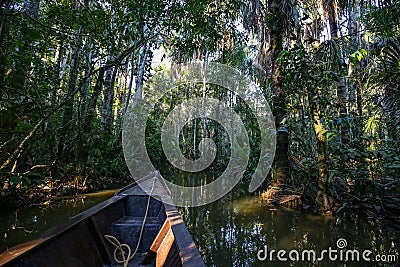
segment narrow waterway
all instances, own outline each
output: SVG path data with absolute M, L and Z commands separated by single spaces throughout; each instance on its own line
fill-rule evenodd
M 240 184 L 229 194 L 217 201 L 205 206 L 194 208 L 180 208 L 182 215 L 195 242 L 208 266 L 341 266 L 397 266 L 394 264 L 362 261 L 345 263 L 338 261 L 329 262 L 291 261 L 283 262 L 278 260 L 275 253 L 273 258 L 262 259 L 265 249 L 269 256 L 270 250 L 297 250 L 300 254 L 304 250 L 315 250 L 318 256 L 321 251 L 328 248 L 337 249 L 337 241 L 341 239 L 346 241 L 348 249 L 371 250 L 374 255 L 388 255 L 393 253 L 393 243 L 397 248 L 399 241 L 399 235 L 389 229 L 370 222 L 362 215 L 352 212 L 343 213 L 339 217 L 315 215 L 307 211 L 301 211 L 277 209 L 268 205 L 257 195 L 249 195 Z M 104 191 L 98 193 L 60 201 L 51 204 L 47 207 L 33 207 L 17 210 L 0 210 L 1 239 L 0 250 L 4 250 L 19 243 L 35 238 L 42 232 L 51 227 L 67 220 L 76 214 L 112 196 L 115 191 Z M 174 173 L 171 180 L 178 179 L 187 180 L 189 177 Z M 191 179 L 203 179 L 200 174 L 192 175 Z

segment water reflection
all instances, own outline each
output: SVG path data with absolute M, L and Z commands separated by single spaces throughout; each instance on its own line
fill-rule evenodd
M 360 262 L 339 263 L 327 262 L 318 263 L 266 261 L 262 262 L 257 259 L 257 252 L 267 244 L 269 250 L 277 250 L 281 249 L 302 251 L 304 249 L 313 249 L 318 252 L 331 246 L 336 249 L 336 241 L 340 238 L 346 238 L 349 249 L 369 249 L 376 254 L 393 253 L 392 243 L 398 248 L 400 236 L 388 228 L 384 228 L 380 225 L 366 220 L 364 216 L 354 212 L 343 213 L 340 217 L 315 215 L 310 212 L 278 209 L 267 205 L 260 197 L 250 195 L 247 191 L 247 185 L 237 185 L 233 191 L 218 201 L 202 207 L 180 209 L 183 218 L 207 266 L 310 266 L 396 266 L 396 264 L 384 264 Z M 0 210 L 0 251 L 19 243 L 33 239 L 42 232 L 55 225 L 67 220 L 76 214 L 110 197 L 116 191 L 107 191 L 80 198 L 76 198 L 53 203 L 46 208 L 35 207 L 13 211 Z M 182 178 L 189 184 L 192 179 L 207 179 L 201 174 L 193 174 Z M 180 179 L 181 176 L 175 174 L 173 179 Z
M 34 239 L 40 235 L 43 232 L 52 227 L 68 220 L 75 215 L 112 196 L 116 190 L 108 190 L 96 193 L 84 195 L 68 199 L 64 199 L 59 201 L 53 202 L 46 206 L 35 206 L 27 208 L 16 209 L 0 209 L 0 252 L 4 251 L 20 243 Z
M 355 212 L 343 213 L 340 217 L 316 215 L 305 211 L 279 209 L 269 206 L 258 196 L 250 196 L 245 185 L 238 184 L 233 191 L 221 199 L 205 206 L 192 208 L 182 208 L 181 213 L 195 242 L 208 266 L 395 266 L 395 264 L 384 264 L 360 262 L 337 263 L 331 262 L 297 262 L 261 261 L 257 259 L 257 252 L 266 245 L 271 249 L 278 250 L 283 249 L 288 251 L 293 250 L 301 251 L 305 249 L 314 249 L 318 253 L 330 247 L 336 249 L 336 243 L 339 238 L 346 238 L 348 249 L 370 250 L 377 254 L 394 252 L 393 244 L 399 244 L 399 235 L 388 229 L 382 230 L 382 226 L 367 221 L 365 217 Z M 207 175 L 198 173 L 187 175 L 171 172 L 166 178 L 172 177 L 172 181 L 181 179 L 190 185 L 190 180 L 209 179 L 212 173 Z
M 394 266 L 393 264 L 381 265 L 368 264 L 364 262 L 345 264 L 341 263 L 323 262 L 318 264 L 299 262 L 262 262 L 257 259 L 257 252 L 266 245 L 271 249 L 279 250 L 280 249 L 301 251 L 305 249 L 313 249 L 320 252 L 330 246 L 336 250 L 336 243 L 339 238 L 344 238 L 348 241 L 347 249 L 368 249 L 378 253 L 386 253 L 393 252 L 391 238 L 397 239 L 395 233 L 388 231 L 383 232 L 379 226 L 368 223 L 363 217 L 353 213 L 344 214 L 339 218 L 315 215 L 304 211 L 292 211 L 276 209 L 268 206 L 257 196 L 245 197 L 234 197 L 235 192 L 224 198 L 206 206 L 183 210 L 184 219 L 208 266 Z

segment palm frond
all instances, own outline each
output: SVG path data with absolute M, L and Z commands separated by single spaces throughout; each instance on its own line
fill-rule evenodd
M 396 129 L 396 133 L 400 136 L 400 38 L 392 38 L 387 40 L 387 44 L 382 50 L 381 54 L 381 58 L 378 63 L 377 67 L 378 73 L 377 72 L 378 81 L 383 87 L 384 91 L 384 95 L 382 100 L 382 104 L 383 108 L 388 114 L 390 118 L 390 122 Z

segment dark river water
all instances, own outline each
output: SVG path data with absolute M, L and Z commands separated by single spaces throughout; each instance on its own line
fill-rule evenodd
M 15 210 L 11 208 L 10 209 L 4 208 L 0 211 L 0 235 L 1 239 L 0 246 L 0 251 L 3 251 L 13 246 L 26 241 L 31 240 L 37 237 L 46 230 L 56 225 L 67 221 L 75 215 L 111 197 L 117 190 L 108 190 L 96 193 L 79 196 L 75 198 L 56 201 L 43 206 L 34 206 Z
M 340 241 L 340 245 L 347 244 L 345 248 L 360 251 L 360 256 L 363 251 L 370 250 L 372 254 L 368 257 L 373 259 L 377 255 L 387 256 L 394 253 L 394 247 L 398 247 L 399 239 L 399 234 L 378 224 L 370 222 L 361 214 L 354 212 L 342 213 L 339 217 L 314 215 L 310 212 L 278 209 L 267 205 L 258 195 L 249 195 L 239 185 L 230 193 L 221 199 L 205 206 L 194 208 L 180 208 L 184 220 L 207 265 L 212 266 L 381 266 L 400 266 L 395 263 L 367 262 L 362 260 L 343 262 L 338 260 L 313 262 L 300 260 L 303 250 L 315 250 L 318 259 L 324 249 L 337 249 Z M 37 237 L 40 233 L 53 226 L 67 220 L 71 217 L 112 196 L 115 191 L 111 190 L 72 199 L 68 199 L 53 203 L 46 207 L 34 207 L 17 210 L 0 210 L 0 252 L 17 244 Z M 286 261 L 280 261 L 277 257 L 277 252 L 270 258 L 264 258 L 265 252 L 269 255 L 272 250 L 286 250 Z M 299 252 L 299 261 L 291 261 L 288 257 L 289 252 L 295 258 Z M 328 255 L 323 253 L 324 259 L 328 259 Z
M 197 208 L 187 209 L 183 215 L 185 221 L 208 266 L 397 266 L 396 264 L 363 262 L 350 262 L 346 264 L 342 262 L 322 261 L 316 264 L 307 261 L 294 263 L 289 260 L 285 262 L 281 262 L 276 259 L 276 252 L 274 260 L 262 259 L 264 252 L 260 253 L 261 259 L 257 257 L 258 252 L 266 248 L 268 253 L 272 250 L 283 250 L 288 251 L 295 250 L 301 253 L 304 250 L 315 250 L 318 256 L 321 251 L 330 247 L 337 249 L 337 240 L 346 240 L 348 249 L 371 250 L 374 254 L 389 254 L 394 252 L 393 245 L 397 246 L 399 236 L 387 229 L 383 230 L 379 225 L 372 225 L 361 215 L 353 213 L 344 213 L 339 217 L 315 215 L 309 212 L 277 209 L 268 206 L 257 196 L 235 198 L 228 196 L 207 206 Z

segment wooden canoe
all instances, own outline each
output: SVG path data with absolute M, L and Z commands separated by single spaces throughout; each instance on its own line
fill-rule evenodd
M 105 236 L 110 235 L 116 238 L 120 244 L 126 244 L 133 252 L 137 246 L 137 254 L 129 261 L 127 266 L 181 266 L 188 267 L 205 265 L 180 215 L 175 206 L 163 203 L 154 197 L 150 197 L 135 183 L 119 191 L 111 198 L 75 216 L 68 222 L 63 225 L 57 226 L 47 231 L 38 239 L 18 245 L 0 254 L 0 266 L 27 266 L 31 267 L 60 266 L 124 266 L 117 263 L 114 257 L 114 252 L 119 260 L 121 250 L 112 245 Z M 167 189 L 157 171 L 142 179 L 152 186 L 151 195 L 155 196 L 165 194 Z M 123 248 L 127 254 L 127 246 Z

